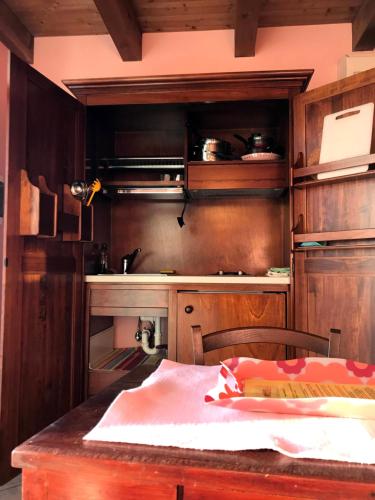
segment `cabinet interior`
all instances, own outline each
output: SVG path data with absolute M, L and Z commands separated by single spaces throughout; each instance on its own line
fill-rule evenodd
M 262 100 L 104 106 L 88 106 L 87 111 L 87 159 L 86 174 L 88 181 L 98 176 L 104 187 L 105 195 L 95 203 L 94 243 L 108 243 L 110 258 L 110 268 L 121 273 L 121 257 L 139 246 L 143 250 L 135 262 L 133 273 L 155 273 L 162 269 L 172 269 L 183 275 L 203 275 L 216 273 L 220 269 L 231 271 L 240 269 L 249 274 L 264 275 L 268 267 L 289 265 L 289 203 L 286 189 L 267 188 L 271 165 L 287 179 L 289 156 L 289 103 L 286 99 Z M 240 160 L 246 152 L 245 144 L 233 136 L 237 133 L 247 139 L 256 132 L 272 138 L 282 155 L 275 168 L 275 162 L 251 162 Z M 197 162 L 195 156 L 200 137 L 213 137 L 229 142 L 233 149 L 232 159 L 225 161 Z M 189 189 L 189 165 L 194 165 L 203 179 L 201 188 L 194 189 L 195 197 Z M 87 272 L 93 272 L 95 256 L 91 249 L 87 254 Z M 182 229 L 177 222 L 186 200 L 187 204 L 184 219 L 186 224 Z M 117 193 L 116 188 L 136 187 L 136 194 Z M 167 192 L 156 197 L 153 189 L 165 187 Z M 169 187 L 179 188 L 181 193 L 168 195 Z M 220 185 L 212 190 L 208 175 Z M 234 188 L 232 178 L 235 171 L 239 175 Z M 261 181 L 253 176 L 253 172 L 264 177 Z M 206 181 L 206 166 L 209 170 Z

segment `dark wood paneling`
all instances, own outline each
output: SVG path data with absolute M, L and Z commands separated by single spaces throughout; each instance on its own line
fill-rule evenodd
M 247 273 L 263 275 L 269 266 L 286 266 L 284 246 L 289 243 L 284 241 L 284 206 L 286 199 L 239 198 L 235 199 L 221 199 L 197 200 L 188 204 L 184 217 L 186 225 L 180 229 L 176 219 L 180 214 L 183 206 L 181 202 L 119 201 L 113 203 L 112 214 L 112 226 L 113 230 L 111 256 L 112 267 L 120 271 L 121 257 L 133 249 L 141 247 L 142 251 L 134 262 L 133 272 L 142 273 L 151 273 L 166 269 L 174 269 L 181 275 L 198 275 L 215 273 L 220 269 L 231 271 L 240 269 Z

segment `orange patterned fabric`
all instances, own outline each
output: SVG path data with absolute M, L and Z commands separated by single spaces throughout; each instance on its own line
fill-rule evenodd
M 326 416 L 330 417 L 334 416 L 367 419 L 375 419 L 375 400 L 334 397 L 322 397 L 295 399 L 286 399 L 251 397 L 243 397 L 243 387 L 245 379 L 262 380 L 270 380 L 329 383 L 336 384 L 358 384 L 375 386 L 375 366 L 350 360 L 326 358 L 317 358 L 311 357 L 282 361 L 269 361 L 250 358 L 232 358 L 223 362 L 218 378 L 217 385 L 205 394 L 205 402 L 211 404 L 248 412 L 263 412 Z

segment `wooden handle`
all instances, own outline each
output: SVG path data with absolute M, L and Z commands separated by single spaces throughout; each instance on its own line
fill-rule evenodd
M 95 191 L 92 191 L 92 192 L 88 201 L 86 205 L 87 206 L 89 206 L 92 200 L 95 193 Z

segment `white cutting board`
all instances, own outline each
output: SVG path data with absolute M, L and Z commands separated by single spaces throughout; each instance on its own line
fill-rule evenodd
M 363 155 L 370 153 L 372 134 L 374 110 L 374 104 L 373 102 L 347 109 L 324 117 L 322 139 L 319 164 Z M 344 169 L 336 170 L 332 172 L 321 173 L 317 175 L 317 179 L 323 179 L 367 171 L 368 165 L 352 167 Z

